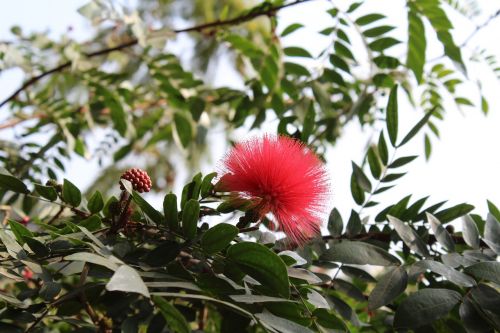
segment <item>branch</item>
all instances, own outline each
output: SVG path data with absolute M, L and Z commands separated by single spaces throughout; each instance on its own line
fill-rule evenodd
M 269 7 L 269 8 L 264 7 L 259 10 L 249 12 L 243 15 L 231 19 L 223 20 L 218 20 L 186 28 L 173 30 L 173 33 L 200 32 L 210 28 L 218 28 L 227 26 L 238 25 L 254 19 L 261 16 L 274 16 L 276 12 L 282 9 L 304 3 L 313 0 L 298 0 L 278 6 Z M 49 70 L 31 78 L 4 100 L 0 104 L 0 108 L 16 98 L 19 94 L 40 80 L 50 75 L 61 71 L 71 66 L 72 61 L 67 61 Z M 114 51 L 117 51 L 134 46 L 138 44 L 138 40 L 134 38 L 124 43 L 110 48 L 103 49 L 93 52 L 83 54 L 88 58 L 95 57 L 108 54 Z

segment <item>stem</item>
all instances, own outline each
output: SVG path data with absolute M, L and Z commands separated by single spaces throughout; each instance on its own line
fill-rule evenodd
M 29 333 L 33 331 L 40 321 L 42 321 L 44 317 L 48 314 L 49 310 L 49 307 L 47 307 L 41 315 L 29 326 L 25 332 L 25 333 Z

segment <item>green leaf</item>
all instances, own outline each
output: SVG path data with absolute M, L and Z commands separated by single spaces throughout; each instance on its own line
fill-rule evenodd
M 200 190 L 201 198 L 205 198 L 210 195 L 211 192 L 214 186 L 213 187 L 212 181 L 217 175 L 216 171 L 208 174 L 204 177 L 200 187 Z
M 107 268 L 115 272 L 119 267 L 116 261 L 93 253 L 83 252 L 78 252 L 64 257 L 63 259 L 67 261 L 81 261 L 90 263 L 102 266 Z
M 480 244 L 479 233 L 477 226 L 475 222 L 470 216 L 471 215 L 465 215 L 462 219 L 462 230 L 463 236 L 465 243 L 474 249 L 479 249 Z
M 426 46 L 425 27 L 420 17 L 417 12 L 413 10 L 413 6 L 409 6 L 408 17 L 409 26 L 408 27 L 408 49 L 406 63 L 407 67 L 412 70 L 418 83 L 422 83 L 422 77 L 426 55 Z
M 38 184 L 35 183 L 35 188 L 38 193 L 43 197 L 51 201 L 55 201 L 57 198 L 57 193 L 53 186 L 45 186 Z
M 302 131 L 301 138 L 303 142 L 307 144 L 310 136 L 313 132 L 315 124 L 315 116 L 316 116 L 314 107 L 313 103 L 309 103 L 308 111 L 307 112 L 305 116 Z
M 459 204 L 457 205 L 441 211 L 435 214 L 434 215 L 444 224 L 452 221 L 455 219 L 471 212 L 475 207 L 469 204 Z
M 169 193 L 164 197 L 163 206 L 166 224 L 170 229 L 176 231 L 180 229 L 180 227 L 178 219 L 178 209 L 177 198 L 175 194 L 171 193 Z
M 491 281 L 499 285 L 500 285 L 500 262 L 492 261 L 483 261 L 485 262 L 480 262 L 467 267 L 464 270 L 464 272 L 473 276 L 479 280 L 484 280 Z
M 227 247 L 234 238 L 238 235 L 239 229 L 231 224 L 224 223 L 220 223 L 211 228 L 204 233 L 201 239 L 201 246 L 206 253 L 210 255 L 218 252 L 222 250 Z
M 383 131 L 381 131 L 378 142 L 378 144 L 377 146 L 379 155 L 383 164 L 383 165 L 387 165 L 389 157 L 388 152 L 388 150 Z
M 299 23 L 293 23 L 286 27 L 281 34 L 281 37 L 284 37 L 290 34 L 303 27 L 305 26 Z
M 353 175 L 355 177 L 356 181 L 361 188 L 362 189 L 366 192 L 371 192 L 371 184 L 368 178 L 364 173 L 362 169 L 353 162 L 352 161 Z
M 350 182 L 351 188 L 351 193 L 355 202 L 359 205 L 362 205 L 365 199 L 364 191 L 363 190 L 357 182 L 354 174 L 352 174 L 351 179 L 351 184 Z
M 491 201 L 487 200 L 488 209 L 489 213 L 491 213 L 499 222 L 500 220 L 500 211 Z
M 344 44 L 338 41 L 334 42 L 334 50 L 337 55 L 342 57 L 351 59 L 351 60 L 355 61 L 355 58 L 350 49 Z
M 363 31 L 363 35 L 371 38 L 378 37 L 382 35 L 395 29 L 395 27 L 391 26 L 378 26 L 380 27 L 376 27 Z
M 96 191 L 91 197 L 88 202 L 87 207 L 91 213 L 95 214 L 96 213 L 100 212 L 104 207 L 104 203 L 102 195 L 99 191 Z
M 236 265 L 240 269 L 251 277 L 255 279 L 272 292 L 286 298 L 290 297 L 289 283 L 286 265 L 278 255 L 266 247 L 258 243 L 242 242 L 231 246 L 227 251 L 227 259 Z
M 373 14 L 369 14 L 362 16 L 355 20 L 355 23 L 360 26 L 367 25 L 374 22 L 384 18 L 387 16 L 377 13 L 371 13 Z
M 486 222 L 484 229 L 484 235 L 483 239 L 486 244 L 494 251 L 498 254 L 500 253 L 500 224 L 493 214 L 489 213 L 488 214 Z
M 25 243 L 24 237 L 33 237 L 33 236 L 32 232 L 28 230 L 25 226 L 18 222 L 10 219 L 8 221 L 10 228 L 18 242 L 22 245 Z
M 416 159 L 419 156 L 407 156 L 405 157 L 401 157 L 397 159 L 388 166 L 388 168 L 398 168 L 407 164 Z
M 374 178 L 379 179 L 382 173 L 382 167 L 380 159 L 377 154 L 375 150 L 374 146 L 370 146 L 370 147 L 367 153 L 367 158 L 370 169 L 371 172 Z
M 45 281 L 39 291 L 39 296 L 45 300 L 46 301 L 50 301 L 54 299 L 61 291 L 61 285 L 58 283 L 49 281 Z
M 370 310 L 376 309 L 389 303 L 402 293 L 403 293 L 406 288 L 408 280 L 408 276 L 404 267 L 399 266 L 390 269 L 388 273 L 381 277 L 375 287 L 370 294 L 368 300 L 368 306 Z
M 299 76 L 310 76 L 308 69 L 303 66 L 296 63 L 289 62 L 285 62 L 284 65 L 286 75 L 287 74 L 293 74 Z
M 394 327 L 397 329 L 410 329 L 432 323 L 434 321 L 447 315 L 457 303 L 461 300 L 461 296 L 458 292 L 446 289 L 431 288 L 427 288 L 418 291 L 412 294 L 401 303 L 397 309 L 394 320 Z
M 297 323 L 293 321 L 280 317 L 274 315 L 270 312 L 264 309 L 264 312 L 258 313 L 254 316 L 258 318 L 258 319 L 261 324 L 267 329 L 265 330 L 271 332 L 302 333 L 313 333 L 313 331 L 308 328 Z
M 183 147 L 187 148 L 189 145 L 193 136 L 193 132 L 192 128 L 191 123 L 184 114 L 180 112 L 175 112 L 174 117 L 175 129 L 178 136 Z
M 161 213 L 153 207 L 143 198 L 137 192 L 133 192 L 132 196 L 133 200 L 150 219 L 158 225 L 162 224 L 163 222 L 163 217 Z
M 336 316 L 333 311 L 327 309 L 321 308 L 317 308 L 313 313 L 313 315 L 316 319 L 316 323 L 322 327 L 327 329 L 328 331 L 331 330 L 336 332 L 340 331 L 345 332 L 349 332 L 344 322 Z
M 50 253 L 48 248 L 42 243 L 34 238 L 28 237 L 24 237 L 24 240 L 31 250 L 39 257 L 43 257 L 47 256 Z
M 344 240 L 340 242 L 333 244 L 330 248 L 321 255 L 320 259 L 322 260 L 339 262 L 345 264 L 364 265 L 366 264 L 380 266 L 388 266 L 399 265 L 401 261 L 383 249 L 374 245 L 358 241 L 350 241 Z
M 425 272 L 428 268 L 431 271 L 444 277 L 453 283 L 458 285 L 462 287 L 471 287 L 477 284 L 474 282 L 476 281 L 467 275 L 458 271 L 439 262 L 432 260 L 421 260 L 416 262 L 413 266 L 416 268 L 423 268 Z
M 190 333 L 191 331 L 190 327 L 185 318 L 179 310 L 171 304 L 162 297 L 158 296 L 153 296 L 153 301 L 158 308 L 162 314 L 164 318 L 167 323 L 167 325 L 172 332 L 179 333 Z
M 114 273 L 110 280 L 106 285 L 106 289 L 109 291 L 121 291 L 125 292 L 138 293 L 148 298 L 150 297 L 150 295 L 147 287 L 137 271 L 133 268 L 129 266 L 125 265 L 121 265 Z
M 397 233 L 404 243 L 412 250 L 416 253 L 422 256 L 426 257 L 430 256 L 426 245 L 423 241 L 413 229 L 402 221 L 395 217 L 387 215 L 387 218 L 394 227 Z
M 331 235 L 335 237 L 337 237 L 341 235 L 343 230 L 343 221 L 341 216 L 339 212 L 335 207 L 331 212 L 329 216 L 328 223 L 328 229 Z
M 22 181 L 15 177 L 11 175 L 3 173 L 0 173 L 0 188 L 18 193 L 25 194 L 29 193 L 30 192 L 27 187 Z
M 154 249 L 147 253 L 144 260 L 147 264 L 154 267 L 158 267 L 165 266 L 174 260 L 175 260 L 181 249 L 181 245 L 174 241 L 165 241 L 158 246 Z
M 446 229 L 442 226 L 440 221 L 434 216 L 426 211 L 427 220 L 430 224 L 434 234 L 438 242 L 442 245 L 450 252 L 454 252 L 455 248 L 455 245 L 453 239 Z
M 283 49 L 283 51 L 286 56 L 295 57 L 303 57 L 312 58 L 312 55 L 306 50 L 300 47 L 287 47 Z
M 467 332 L 478 333 L 487 332 L 491 332 L 491 329 L 487 322 L 483 318 L 476 309 L 475 305 L 471 299 L 470 295 L 467 295 L 463 300 L 461 305 L 459 309 L 460 319 Z
M 429 160 L 432 150 L 432 145 L 429 137 L 426 133 L 424 137 L 425 155 L 427 160 Z
M 187 200 L 187 202 L 183 210 L 182 215 L 182 228 L 184 236 L 188 239 L 192 239 L 196 236 L 198 219 L 199 219 L 200 205 L 198 201 L 194 199 Z
M 391 47 L 400 43 L 402 43 L 400 41 L 392 37 L 384 37 L 377 39 L 372 42 L 367 46 L 374 51 L 382 52 Z
M 392 88 L 390 93 L 386 110 L 386 123 L 390 141 L 393 147 L 396 147 L 397 136 L 398 132 L 398 104 L 397 97 L 398 85 L 396 84 Z
M 346 233 L 350 236 L 355 236 L 359 234 L 363 229 L 362 223 L 360 218 L 357 212 L 353 210 L 351 210 L 350 218 L 349 219 L 346 228 Z
M 405 144 L 411 140 L 420 130 L 427 123 L 429 119 L 433 114 L 436 109 L 437 108 L 433 108 L 425 114 L 421 120 L 411 129 L 398 146 L 399 147 L 403 146 Z
M 74 207 L 78 207 L 80 205 L 81 201 L 81 193 L 79 189 L 72 183 L 69 180 L 65 179 L 64 180 L 62 194 L 63 200 L 67 203 Z

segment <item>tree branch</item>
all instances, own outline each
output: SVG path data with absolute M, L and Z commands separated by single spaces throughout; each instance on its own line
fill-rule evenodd
M 186 28 L 173 30 L 174 33 L 201 32 L 207 29 L 238 25 L 254 19 L 261 16 L 274 16 L 276 12 L 284 8 L 293 6 L 314 0 L 297 0 L 292 2 L 278 6 L 268 7 L 269 8 L 263 7 L 259 10 L 249 12 L 245 14 L 231 19 L 223 20 L 218 20 Z M 0 103 L 0 108 L 16 98 L 19 94 L 45 77 L 63 70 L 71 66 L 72 61 L 67 61 L 49 70 L 29 79 L 8 97 Z M 134 38 L 126 42 L 118 45 L 114 47 L 102 49 L 97 51 L 83 54 L 88 58 L 95 57 L 108 54 L 114 51 L 117 51 L 134 46 L 138 44 L 138 40 Z

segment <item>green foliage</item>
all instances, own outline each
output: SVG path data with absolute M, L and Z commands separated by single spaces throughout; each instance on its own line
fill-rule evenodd
M 307 42 L 291 46 L 292 37 L 310 30 L 306 21 L 281 27 L 284 8 L 316 5 L 308 1 L 263 1 L 252 6 L 248 1 L 176 1 L 138 1 L 135 8 L 120 10 L 102 1 L 92 1 L 78 11 L 95 26 L 96 35 L 88 41 L 58 40 L 13 26 L 11 43 L 0 43 L 0 70 L 16 67 L 27 75 L 24 86 L 0 103 L 6 115 L 6 127 L 17 127 L 18 137 L 1 141 L 0 196 L 1 200 L 0 259 L 0 332 L 192 332 L 380 332 L 384 331 L 487 332 L 500 329 L 498 316 L 500 276 L 500 211 L 494 203 L 487 200 L 488 214 L 482 218 L 469 203 L 459 204 L 408 195 L 389 203 L 381 194 L 396 186 L 421 154 L 405 151 L 416 138 L 423 139 L 423 154 L 429 160 L 441 123 L 453 109 L 444 105 L 447 99 L 459 107 L 490 109 L 478 83 L 478 96 L 463 95 L 470 60 L 488 65 L 496 75 L 500 72 L 496 57 L 480 47 L 468 60 L 461 53 L 481 25 L 459 46 L 454 41 L 451 10 L 477 17 L 475 1 L 408 0 L 399 16 L 407 18 L 407 37 L 383 14 L 366 10 L 365 1 L 327 5 L 328 24 L 317 33 L 330 42 L 323 50 L 310 49 Z M 213 133 L 222 131 L 229 144 L 235 129 L 244 135 L 261 128 L 298 139 L 328 164 L 327 148 L 335 144 L 353 120 L 374 134 L 359 159 L 351 164 L 350 190 L 356 206 L 346 211 L 333 207 L 324 225 L 328 230 L 300 246 L 275 231 L 273 216 L 262 216 L 258 198 L 237 198 L 223 188 L 218 173 L 197 174 L 212 160 Z M 98 159 L 101 167 L 87 190 L 77 186 L 81 180 L 64 178 L 76 155 Z M 129 181 L 119 183 L 121 170 L 130 164 L 143 166 L 152 178 L 152 193 L 140 195 Z M 193 46 L 193 62 L 183 54 L 170 54 L 170 40 L 184 34 Z M 229 69 L 241 77 L 241 87 L 213 86 L 213 74 L 222 75 Z M 416 121 L 405 134 L 401 121 L 406 113 L 417 112 Z M 428 60 L 427 46 L 437 42 L 443 49 L 442 55 Z M 184 30 L 173 27 L 179 20 L 194 24 Z M 88 139 L 101 130 L 105 134 L 97 140 Z M 188 182 L 182 179 L 183 174 L 194 175 Z M 174 184 L 183 190 L 172 194 Z M 224 67 L 217 69 L 219 57 Z M 460 217 L 461 228 L 454 230 Z

